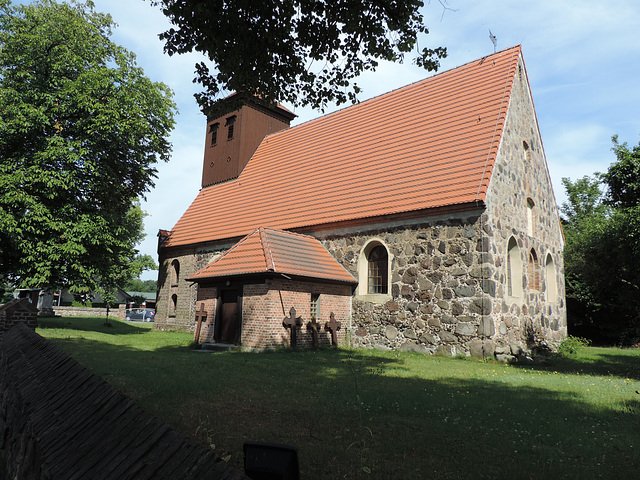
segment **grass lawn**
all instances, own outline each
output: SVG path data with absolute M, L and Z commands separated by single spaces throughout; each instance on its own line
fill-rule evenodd
M 301 475 L 304 479 L 366 478 L 371 479 L 465 479 L 637 479 L 640 475 L 640 349 L 584 348 L 575 359 L 553 357 L 543 364 L 513 366 L 475 360 L 362 350 L 277 351 L 264 353 L 204 353 L 190 348 L 192 333 L 152 331 L 149 325 L 124 323 L 112 320 L 112 327 L 105 327 L 101 318 L 41 319 L 38 332 L 139 403 L 142 407 L 184 433 L 211 445 L 219 454 L 241 468 L 243 441 L 256 440 L 295 445 L 299 451 Z

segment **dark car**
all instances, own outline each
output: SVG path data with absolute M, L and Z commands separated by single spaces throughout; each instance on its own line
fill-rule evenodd
M 138 308 L 136 309 L 127 309 L 126 312 L 125 319 L 128 321 L 136 321 L 153 322 L 155 314 L 155 309 L 143 308 Z

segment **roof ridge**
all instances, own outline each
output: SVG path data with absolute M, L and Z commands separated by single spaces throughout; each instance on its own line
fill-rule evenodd
M 476 63 L 483 63 L 491 57 L 498 56 L 515 49 L 520 50 L 521 54 L 521 44 L 518 44 L 479 58 L 476 58 L 465 63 L 434 74 L 428 77 L 420 79 L 408 84 L 400 86 L 389 91 L 380 93 L 355 104 L 347 105 L 334 111 L 292 126 L 288 129 L 282 130 L 268 135 L 264 138 L 275 136 L 309 123 L 329 117 L 351 108 L 360 106 L 378 98 L 421 83 L 429 81 L 470 65 Z
M 246 235 L 240 240 L 221 255 L 209 263 L 209 265 L 212 264 L 216 263 L 233 252 L 234 251 L 240 246 L 246 242 L 252 235 L 254 235 L 257 230 L 257 229 Z
M 275 227 L 264 227 L 264 230 L 269 230 L 275 233 L 281 233 L 294 236 L 304 237 L 309 238 L 315 240 L 317 240 L 314 236 L 297 232 L 290 231 L 290 230 L 274 228 Z
M 502 98 L 487 155 L 485 162 L 483 171 L 476 195 L 476 201 L 478 201 L 484 181 L 487 170 L 492 153 L 494 143 L 497 135 L 501 140 L 502 136 L 497 134 L 498 130 L 502 131 L 506 122 L 506 118 L 511 97 L 512 88 L 515 82 L 515 77 L 517 68 L 517 64 L 522 55 L 521 49 L 518 45 L 518 55 L 512 58 L 508 68 L 509 74 L 506 78 Z M 504 119 L 502 122 L 502 127 L 499 127 L 500 123 L 503 118 L 502 110 L 503 110 L 506 97 L 508 99 L 507 106 L 504 111 Z M 484 197 L 481 201 L 485 201 Z M 497 150 L 495 154 L 497 156 Z
M 266 269 L 271 271 L 276 272 L 276 268 L 275 263 L 273 259 L 273 255 L 268 239 L 266 232 L 264 227 L 259 227 L 258 230 L 259 234 L 259 238 L 262 248 L 265 260 Z
M 381 97 L 416 85 L 425 82 L 435 79 L 454 71 L 478 62 L 483 63 L 489 58 L 494 56 L 498 56 L 513 49 L 522 50 L 521 44 L 518 44 L 479 58 L 476 58 L 458 66 L 454 66 L 446 70 L 434 74 L 428 77 L 420 79 L 410 83 L 385 92 L 380 93 L 357 103 L 345 106 L 334 111 L 305 121 L 299 124 L 290 126 L 290 128 L 271 133 L 265 136 L 261 143 L 271 137 L 279 136 L 285 132 L 289 132 L 301 126 L 327 118 L 351 108 L 360 106 Z

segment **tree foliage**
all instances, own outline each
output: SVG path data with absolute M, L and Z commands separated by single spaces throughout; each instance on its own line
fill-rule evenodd
M 128 292 L 142 292 L 155 293 L 157 290 L 157 280 L 143 280 L 136 278 L 127 283 L 122 287 Z
M 640 147 L 630 149 L 627 144 L 619 144 L 615 136 L 613 142 L 617 160 L 611 165 L 606 173 L 580 179 L 575 182 L 563 178 L 569 201 L 561 208 L 565 219 L 566 248 L 565 253 L 565 269 L 567 288 L 568 322 L 574 332 L 597 340 L 616 343 L 637 343 L 640 338 Z
M 214 102 L 224 90 L 257 94 L 271 101 L 286 101 L 296 105 L 310 105 L 315 108 L 323 108 L 329 102 L 342 103 L 355 100 L 360 88 L 352 80 L 365 71 L 376 69 L 380 60 L 401 62 L 406 54 L 417 48 L 418 35 L 428 33 L 420 9 L 425 4 L 420 0 L 342 0 L 338 1 L 318 0 L 152 0 L 152 4 L 159 5 L 175 27 L 159 35 L 165 42 L 165 51 L 170 55 L 195 51 L 206 54 L 215 67 L 215 73 L 203 62 L 197 64 L 195 82 L 200 83 L 206 91 L 195 95 L 204 112 L 210 112 Z M 440 59 L 446 56 L 446 48 L 438 47 L 418 51 L 414 63 L 428 70 L 436 70 Z
M 135 62 L 134 55 L 108 39 L 113 23 L 110 16 L 94 11 L 92 3 L 58 4 L 51 0 L 41 0 L 31 4 L 13 6 L 7 1 L 0 2 L 0 277 L 20 287 L 60 288 L 66 286 L 76 293 L 91 291 L 100 286 L 108 290 L 137 272 L 135 245 L 142 239 L 142 212 L 137 202 L 153 185 L 156 162 L 169 160 L 170 148 L 167 137 L 173 126 L 174 105 L 168 87 L 149 80 Z

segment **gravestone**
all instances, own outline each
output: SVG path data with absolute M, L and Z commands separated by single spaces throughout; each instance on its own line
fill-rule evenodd
M 207 313 L 205 310 L 204 303 L 200 303 L 200 309 L 196 313 L 196 328 L 194 336 L 194 342 L 197 343 L 199 342 L 200 333 L 202 324 L 207 318 Z
M 291 307 L 290 312 L 289 311 L 290 316 L 283 319 L 283 325 L 285 329 L 290 329 L 291 333 L 291 347 L 295 348 L 297 345 L 297 327 L 302 326 L 302 317 L 296 317 L 296 311 L 294 307 Z
M 325 323 L 325 331 L 331 331 L 331 340 L 333 346 L 338 346 L 337 332 L 341 327 L 341 322 L 337 321 L 333 312 L 330 312 L 330 321 Z
M 321 326 L 317 322 L 314 316 L 307 324 L 307 329 L 311 332 L 312 340 L 312 347 L 315 349 L 319 348 L 318 347 L 318 336 Z

